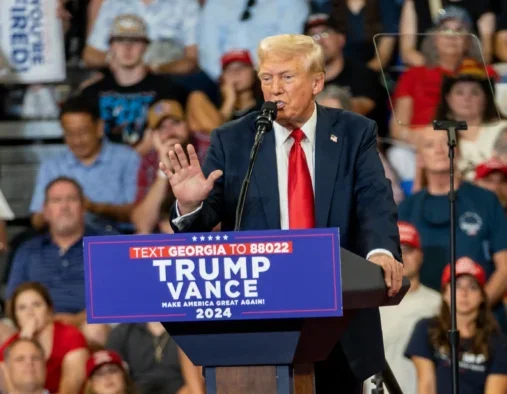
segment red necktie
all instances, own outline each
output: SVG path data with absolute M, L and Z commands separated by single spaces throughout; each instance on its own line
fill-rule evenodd
M 311 177 L 308 166 L 304 150 L 301 145 L 301 141 L 305 138 L 304 132 L 300 129 L 296 129 L 290 134 L 294 141 L 290 151 L 288 173 L 288 197 L 289 219 L 289 229 L 296 229 L 314 228 L 315 224 L 314 215 L 314 197 Z

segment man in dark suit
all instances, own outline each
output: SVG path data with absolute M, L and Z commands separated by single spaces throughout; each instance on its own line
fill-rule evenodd
M 315 96 L 322 90 L 324 83 L 324 62 L 321 48 L 310 37 L 298 35 L 284 35 L 265 38 L 259 46 L 259 75 L 265 100 L 276 102 L 278 113 L 271 132 L 266 135 L 259 151 L 243 215 L 242 229 L 249 230 L 324 227 L 339 227 L 342 247 L 364 257 L 383 268 L 390 296 L 395 295 L 401 287 L 402 270 L 397 223 L 397 213 L 390 185 L 386 178 L 377 150 L 375 123 L 359 115 L 316 105 Z M 254 142 L 256 113 L 220 127 L 213 132 L 209 149 L 202 170 L 193 147 L 188 145 L 186 153 L 179 144 L 164 157 L 160 166 L 168 178 L 177 201 L 172 211 L 172 225 L 176 232 L 196 232 L 209 231 L 220 222 L 224 231 L 234 229 L 235 213 L 242 182 L 247 170 L 250 151 Z M 352 319 L 346 332 L 326 362 L 316 366 L 317 393 L 360 393 L 364 379 L 382 370 L 384 366 L 384 355 L 379 313 L 377 309 L 359 311 Z

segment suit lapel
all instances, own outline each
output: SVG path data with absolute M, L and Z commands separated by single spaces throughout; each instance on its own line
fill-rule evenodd
M 342 148 L 344 141 L 344 134 L 342 128 L 333 127 L 337 119 L 333 116 L 324 108 L 317 106 L 318 115 L 317 120 L 315 144 L 315 209 L 316 227 L 326 227 L 328 222 L 332 196 L 336 182 L 336 176 L 340 159 Z
M 265 135 L 258 153 L 255 164 L 252 176 L 255 180 L 256 187 L 258 188 L 261 199 L 264 212 L 270 229 L 280 229 L 280 209 L 277 168 L 275 135 L 273 129 Z

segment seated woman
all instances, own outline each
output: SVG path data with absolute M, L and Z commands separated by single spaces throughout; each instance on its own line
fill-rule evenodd
M 493 51 L 493 35 L 495 31 L 495 26 L 496 18 L 491 6 L 490 1 L 464 0 L 404 0 L 401 14 L 400 25 L 400 52 L 403 63 L 410 66 L 419 66 L 424 65 L 426 61 L 425 57 L 421 52 L 422 38 L 422 34 L 432 27 L 434 24 L 438 24 L 439 20 L 453 14 L 461 14 L 465 13 L 469 15 L 468 20 L 470 25 L 471 31 L 479 37 L 484 56 L 487 63 L 491 62 Z
M 400 77 L 393 96 L 393 115 L 390 122 L 390 129 L 391 137 L 398 142 L 387 153 L 387 158 L 403 181 L 411 181 L 415 179 L 417 165 L 413 147 L 416 142 L 418 130 L 431 124 L 435 118 L 437 108 L 440 101 L 442 84 L 444 76 L 452 75 L 458 70 L 464 59 L 472 59 L 481 65 L 481 55 L 478 41 L 469 35 L 469 30 L 465 21 L 454 16 L 452 18 L 442 19 L 439 24 L 431 34 L 425 37 L 423 44 L 423 52 L 427 61 L 424 66 L 412 67 Z
M 425 126 L 431 123 L 434 119 L 435 112 L 440 99 L 441 86 L 444 75 L 449 75 L 454 73 L 466 57 L 481 62 L 481 56 L 479 44 L 468 34 L 470 30 L 465 20 L 453 15 L 452 18 L 442 19 L 437 26 L 426 35 L 424 39 L 422 53 L 426 60 L 424 65 L 410 68 L 402 74 L 398 82 L 393 95 L 393 116 L 391 120 L 391 136 L 402 142 L 413 144 L 415 139 L 415 135 L 410 128 Z
M 484 288 L 486 281 L 486 275 L 483 268 L 465 256 L 456 262 L 456 298 L 457 328 L 460 334 L 459 363 L 459 378 L 460 394 L 494 394 L 507 392 L 507 339 L 502 335 L 490 310 Z M 448 334 L 450 327 L 450 265 L 447 265 L 441 279 L 443 301 L 439 315 L 432 318 L 422 320 L 417 323 L 404 355 L 413 361 L 417 372 L 419 394 L 451 394 L 451 373 Z
M 34 282 L 25 282 L 16 288 L 11 298 L 9 314 L 19 331 L 0 346 L 0 363 L 4 377 L 3 350 L 19 337 L 34 339 L 40 343 L 46 355 L 46 382 L 45 387 L 50 393 L 67 394 L 77 394 L 81 392 L 85 378 L 85 365 L 89 354 L 85 338 L 78 329 L 73 326 L 54 321 L 53 304 L 47 289 L 41 284 Z M 9 381 L 5 391 L 10 392 Z
M 92 354 L 86 363 L 86 383 L 85 394 L 137 394 L 138 392 L 136 387 L 128 372 L 126 363 L 121 358 L 118 354 L 112 351 L 104 350 L 100 350 Z
M 237 119 L 261 108 L 263 101 L 260 85 L 252 59 L 248 51 L 244 50 L 236 50 L 225 53 L 221 58 L 222 74 L 220 78 L 220 106 L 216 107 L 202 92 L 195 92 L 189 100 L 193 108 L 189 110 L 188 117 L 189 128 L 192 132 L 197 144 L 198 152 L 205 152 L 209 144 L 211 131 L 226 122 Z
M 444 120 L 467 121 L 468 130 L 459 131 L 459 142 L 460 156 L 459 167 L 464 178 L 471 181 L 474 177 L 477 165 L 492 158 L 494 154 L 494 146 L 502 130 L 507 126 L 507 122 L 500 120 L 500 116 L 496 108 L 493 89 L 495 80 L 490 82 L 486 70 L 479 64 L 471 59 L 467 59 L 462 64 L 457 73 L 451 76 L 445 76 L 443 82 L 440 102 L 434 119 Z

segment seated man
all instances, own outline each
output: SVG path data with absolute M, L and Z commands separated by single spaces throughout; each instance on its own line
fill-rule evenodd
M 424 255 L 420 273 L 421 284 L 438 291 L 441 287 L 440 279 L 444 268 L 450 259 L 449 230 L 450 223 L 448 194 L 450 189 L 448 142 L 447 134 L 434 131 L 432 126 L 418 130 L 417 150 L 420 160 L 421 169 L 426 182 L 425 188 L 407 198 L 398 208 L 399 219 L 413 224 L 418 230 Z M 501 301 L 507 289 L 507 221 L 502 207 L 496 195 L 489 191 L 464 181 L 460 172 L 456 172 L 454 180 L 456 193 L 456 258 L 467 256 L 485 269 L 487 280 L 484 288 L 495 315 L 504 332 L 507 332 L 507 321 L 504 307 Z M 460 159 L 459 149 L 456 153 L 456 160 Z
M 177 100 L 182 106 L 186 106 L 187 96 L 187 91 L 175 83 L 167 76 L 155 75 L 149 71 L 143 59 L 149 44 L 148 28 L 144 20 L 135 15 L 123 14 L 115 18 L 108 36 L 108 52 L 111 58 L 107 71 L 91 79 L 83 84 L 82 96 L 93 102 L 99 102 L 100 117 L 104 124 L 104 134 L 110 141 L 123 143 L 133 146 L 142 155 L 151 148 L 150 140 L 145 138 L 146 116 L 149 106 L 156 101 L 157 97 Z
M 48 223 L 48 233 L 34 237 L 23 244 L 18 248 L 14 257 L 5 294 L 5 299 L 9 300 L 17 286 L 24 282 L 35 281 L 42 283 L 47 287 L 54 302 L 55 319 L 81 328 L 89 341 L 104 343 L 107 329 L 101 325 L 86 325 L 85 295 L 83 259 L 83 236 L 89 236 L 98 235 L 98 231 L 85 227 L 85 198 L 82 189 L 78 183 L 71 178 L 59 177 L 50 182 L 46 187 L 43 211 L 44 221 Z
M 138 233 L 150 233 L 154 231 L 159 219 L 160 208 L 164 200 L 173 196 L 167 181 L 167 178 L 159 168 L 160 157 L 166 155 L 169 150 L 174 149 L 175 144 L 184 144 L 188 142 L 190 135 L 182 106 L 175 100 L 161 100 L 152 105 L 148 113 L 148 127 L 152 136 L 153 143 L 155 148 L 143 157 L 140 168 L 138 179 L 138 192 L 136 200 L 136 206 L 132 213 L 132 221 Z
M 496 194 L 505 211 L 507 211 L 507 163 L 504 162 L 495 158 L 493 158 L 478 165 L 475 170 L 475 177 L 474 182 L 476 185 L 491 191 Z
M 20 338 L 11 344 L 4 353 L 5 368 L 2 372 L 2 380 L 1 387 L 6 387 L 6 381 L 12 389 L 11 393 L 22 394 L 50 394 L 44 389 L 46 376 L 46 367 L 44 350 L 40 344 L 34 340 Z
M 40 167 L 30 207 L 32 215 L 32 225 L 37 229 L 43 228 L 46 222 L 42 211 L 44 198 L 44 191 L 49 182 L 60 176 L 67 176 L 73 178 L 83 187 L 85 208 L 87 212 L 86 223 L 100 231 L 131 231 L 132 227 L 129 222 L 137 187 L 137 176 L 140 160 L 138 154 L 130 147 L 108 142 L 103 136 L 97 108 L 92 102 L 81 97 L 75 97 L 68 100 L 63 106 L 60 117 L 63 134 L 67 147 L 63 152 L 53 157 L 44 160 Z

